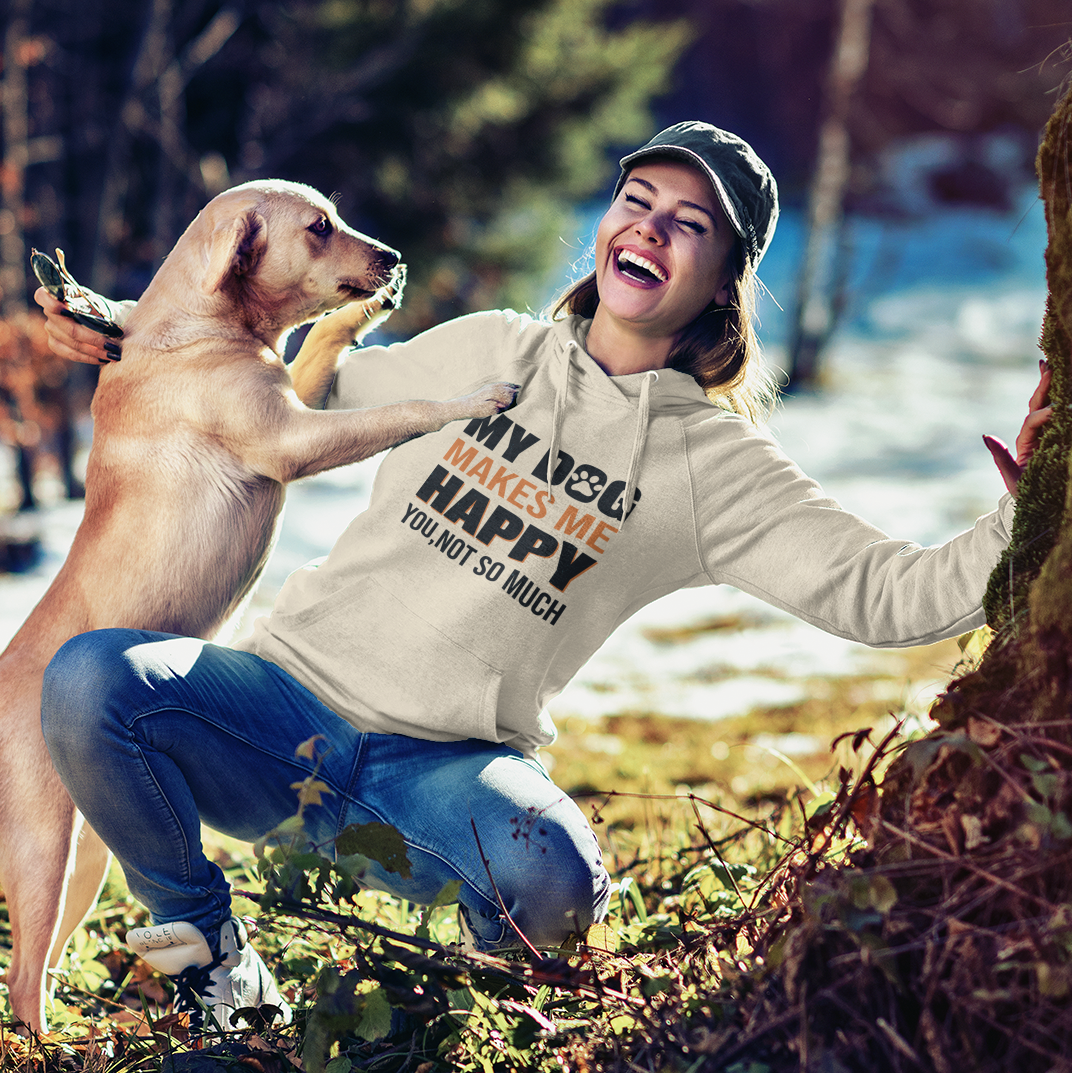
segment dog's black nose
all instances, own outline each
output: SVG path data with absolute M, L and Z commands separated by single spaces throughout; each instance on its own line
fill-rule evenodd
M 380 251 L 378 257 L 379 262 L 383 269 L 388 271 L 396 267 L 401 262 L 401 256 L 396 250 L 384 248 Z

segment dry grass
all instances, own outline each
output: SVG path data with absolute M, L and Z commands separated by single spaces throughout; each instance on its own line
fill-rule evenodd
M 824 679 L 807 684 L 818 695 L 802 705 L 754 712 L 745 717 L 709 722 L 667 719 L 655 713 L 627 714 L 594 723 L 568 718 L 551 753 L 556 781 L 581 799 L 593 818 L 615 875 L 630 880 L 646 907 L 646 922 L 624 895 L 617 900 L 612 920 L 615 945 L 624 944 L 617 971 L 629 979 L 636 968 L 627 949 L 678 942 L 674 914 L 679 910 L 683 875 L 708 858 L 710 841 L 724 843 L 728 854 L 761 873 L 779 860 L 786 844 L 761 833 L 770 823 L 789 833 L 806 803 L 828 788 L 824 780 L 836 774 L 841 760 L 830 752 L 832 738 L 864 726 L 887 726 L 906 713 L 901 700 L 945 675 L 960 655 L 952 644 L 884 654 L 886 674 L 875 678 Z M 36 1071 L 106 1071 L 155 1069 L 174 1043 L 166 1043 L 168 986 L 123 950 L 120 937 L 145 916 L 127 897 L 120 876 L 115 874 L 86 930 L 77 936 L 70 961 L 57 989 L 56 1036 L 52 1041 L 23 1041 L 11 1035 L 9 1025 L 0 1041 L 1 1069 Z M 310 999 L 309 983 L 321 965 L 345 962 L 352 947 L 334 937 L 331 928 L 268 922 L 258 941 L 298 1007 Z M 206 845 L 240 890 L 262 890 L 248 846 L 207 833 Z M 368 895 L 362 913 L 389 927 L 412 934 L 418 921 L 417 908 L 383 896 Z M 780 758 L 776 745 L 788 735 L 796 746 L 805 735 L 815 749 Z M 444 911 L 432 935 L 448 944 L 456 939 L 452 917 Z M 257 903 L 240 898 L 237 911 L 257 915 Z M 156 1023 L 156 1038 L 145 1015 L 147 1009 Z

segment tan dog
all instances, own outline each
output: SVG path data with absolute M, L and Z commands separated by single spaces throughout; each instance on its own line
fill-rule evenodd
M 77 813 L 51 765 L 39 724 L 43 668 L 66 639 L 88 630 L 122 625 L 208 638 L 215 634 L 249 593 L 269 554 L 288 481 L 356 461 L 457 419 L 494 414 L 512 404 L 517 387 L 501 383 L 449 402 L 405 402 L 363 411 L 319 411 L 300 403 L 278 349 L 289 329 L 347 303 L 372 298 L 366 309 L 352 306 L 314 328 L 297 360 L 295 384 L 317 406 L 324 401 L 341 347 L 353 341 L 356 322 L 389 306 L 400 272 L 396 253 L 346 227 L 329 201 L 310 188 L 278 181 L 248 183 L 219 195 L 200 213 L 163 265 L 125 323 L 122 360 L 103 369 L 93 404 L 94 444 L 89 458 L 84 518 L 56 580 L 0 658 L 0 872 L 13 930 L 13 953 L 7 984 L 14 1015 L 34 1030 L 45 1030 L 46 969 L 57 965 L 69 936 L 96 900 L 107 867 L 108 851 Z

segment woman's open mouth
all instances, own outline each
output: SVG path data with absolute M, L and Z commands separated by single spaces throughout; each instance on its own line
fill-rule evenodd
M 668 281 L 670 275 L 660 264 L 649 258 L 625 248 L 619 248 L 615 254 L 615 266 L 619 274 L 631 282 L 646 286 L 658 286 Z

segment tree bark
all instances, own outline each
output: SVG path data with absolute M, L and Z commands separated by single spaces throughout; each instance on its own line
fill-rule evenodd
M 868 66 L 873 0 L 841 0 L 838 36 L 830 65 L 826 112 L 819 134 L 816 164 L 809 197 L 807 238 L 798 285 L 793 333 L 789 355 L 789 390 L 813 384 L 818 376 L 820 354 L 836 324 L 839 284 L 838 275 L 844 219 L 844 203 L 851 176 L 852 146 L 847 120 L 853 97 Z

